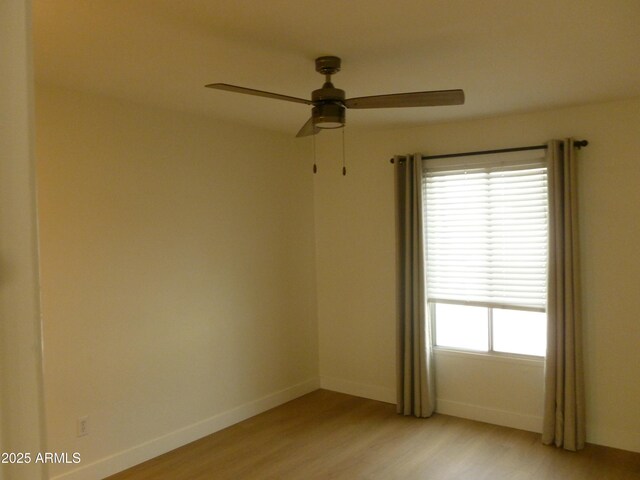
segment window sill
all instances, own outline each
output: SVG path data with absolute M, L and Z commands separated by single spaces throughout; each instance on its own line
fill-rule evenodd
M 434 346 L 433 350 L 436 357 L 443 356 L 448 357 L 473 358 L 482 361 L 498 362 L 505 363 L 525 365 L 527 366 L 543 368 L 546 358 L 542 357 L 494 352 L 479 352 L 466 350 L 462 350 L 445 347 Z

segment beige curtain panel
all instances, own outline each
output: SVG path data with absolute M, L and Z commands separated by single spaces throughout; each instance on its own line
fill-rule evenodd
M 430 417 L 435 409 L 435 387 L 433 367 L 433 357 L 430 337 L 430 324 L 426 307 L 424 252 L 422 229 L 422 156 L 417 154 L 413 156 L 396 157 L 394 162 L 395 178 L 397 253 L 397 413 L 405 415 L 413 415 L 417 417 Z
M 546 444 L 552 444 L 573 451 L 583 449 L 585 442 L 585 411 L 580 300 L 580 269 L 578 240 L 576 154 L 572 139 L 550 141 L 547 149 L 549 205 L 548 310 L 547 350 L 545 369 L 545 403 L 542 441 Z

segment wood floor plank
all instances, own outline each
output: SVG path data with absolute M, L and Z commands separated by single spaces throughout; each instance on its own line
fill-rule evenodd
M 640 479 L 640 454 L 591 445 L 581 452 L 574 453 L 542 445 L 538 434 L 436 414 L 428 419 L 398 416 L 393 405 L 323 390 L 319 390 L 286 404 L 115 475 L 107 480 L 299 480 L 329 479 L 364 480 L 623 480 Z

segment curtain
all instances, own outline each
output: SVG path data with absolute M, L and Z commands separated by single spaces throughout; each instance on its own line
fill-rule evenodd
M 413 415 L 417 417 L 429 417 L 435 410 L 435 391 L 432 348 L 430 338 L 430 324 L 426 307 L 424 253 L 422 229 L 423 222 L 422 211 L 422 156 L 417 154 L 412 156 L 396 157 L 394 162 L 395 181 L 397 256 L 397 413 L 405 415 Z
M 585 441 L 584 382 L 583 378 L 579 262 L 577 207 L 576 155 L 572 139 L 550 141 L 547 149 L 549 204 L 548 305 L 547 354 L 545 364 L 545 394 L 544 417 L 542 441 L 546 444 L 554 444 L 565 449 L 575 451 L 583 448 Z

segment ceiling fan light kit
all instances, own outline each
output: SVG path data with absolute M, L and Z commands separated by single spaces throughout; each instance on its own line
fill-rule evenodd
M 453 90 L 429 91 L 382 95 L 345 99 L 345 91 L 334 87 L 330 77 L 340 71 L 341 59 L 335 56 L 322 56 L 315 60 L 316 71 L 325 76 L 325 82 L 321 88 L 313 91 L 310 100 L 221 83 L 209 84 L 205 87 L 216 89 L 310 105 L 312 106 L 311 118 L 305 123 L 296 136 L 301 137 L 318 134 L 322 129 L 331 129 L 340 128 L 345 125 L 347 108 L 361 109 L 372 108 L 395 108 L 429 106 L 462 105 L 465 99 L 464 92 L 459 89 Z
M 324 104 L 313 107 L 312 114 L 313 124 L 318 128 L 329 129 L 340 128 L 344 126 L 345 122 L 345 107 L 338 104 L 328 103 L 330 104 Z

